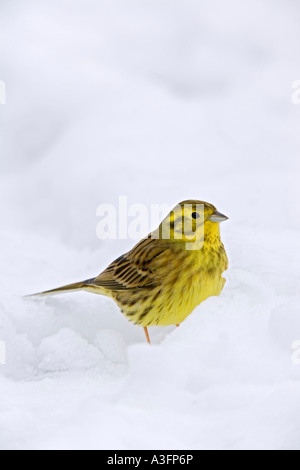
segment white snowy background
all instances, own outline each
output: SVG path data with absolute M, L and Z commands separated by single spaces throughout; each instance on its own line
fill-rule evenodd
M 292 82 L 300 78 L 300 6 L 298 0 L 26 0 L 0 0 L 0 77 L 7 85 L 7 105 L 0 105 L 0 340 L 7 344 L 7 365 L 0 365 L 0 449 L 163 449 L 300 449 L 300 365 L 291 344 L 300 339 L 300 184 L 300 107 L 292 103 Z M 231 261 L 223 294 L 200 305 L 180 328 L 152 329 L 153 347 L 146 345 L 143 330 L 128 323 L 109 299 L 80 293 L 38 301 L 23 299 L 23 295 L 98 275 L 108 263 L 133 246 L 134 240 L 100 241 L 96 236 L 96 207 L 103 203 L 117 204 L 120 195 L 128 196 L 129 203 L 166 203 L 171 205 L 189 197 L 210 201 L 231 218 L 220 228 Z

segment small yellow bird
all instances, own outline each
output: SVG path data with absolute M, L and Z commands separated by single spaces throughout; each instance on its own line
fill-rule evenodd
M 188 200 L 177 205 L 163 221 L 157 229 L 139 242 L 132 250 L 120 257 L 96 278 L 54 289 L 36 295 L 58 294 L 78 290 L 82 290 L 111 297 L 119 306 L 123 314 L 132 322 L 143 327 L 148 341 L 150 343 L 148 327 L 153 326 L 180 325 L 195 308 L 210 296 L 218 296 L 224 287 L 225 281 L 221 274 L 228 268 L 228 259 L 220 237 L 219 223 L 228 219 L 211 204 L 195 200 Z

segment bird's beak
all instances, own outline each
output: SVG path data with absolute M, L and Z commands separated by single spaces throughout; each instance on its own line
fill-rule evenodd
M 209 221 L 217 223 L 220 223 L 224 221 L 228 220 L 228 217 L 224 215 L 217 211 L 215 211 L 208 219 Z

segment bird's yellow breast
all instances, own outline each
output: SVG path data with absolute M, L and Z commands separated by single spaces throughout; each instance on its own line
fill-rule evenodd
M 221 274 L 228 268 L 228 259 L 218 233 L 208 235 L 201 250 L 187 251 L 178 244 L 174 244 L 160 256 L 157 259 L 154 268 L 157 272 L 159 283 L 151 288 L 114 293 L 113 297 L 127 318 L 134 323 L 144 327 L 157 325 L 162 326 L 180 324 L 198 305 L 211 296 L 218 296 L 226 283 Z

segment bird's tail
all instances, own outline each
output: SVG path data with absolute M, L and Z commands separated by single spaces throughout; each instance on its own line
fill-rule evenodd
M 92 279 L 88 280 L 71 284 L 54 289 L 35 294 L 27 296 L 25 297 L 36 297 L 40 296 L 57 295 L 70 292 L 75 291 L 86 289 L 90 289 L 89 288 L 95 279 Z

